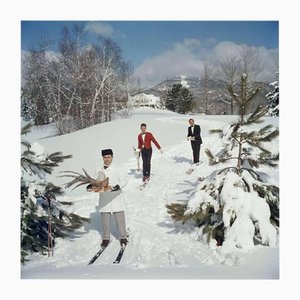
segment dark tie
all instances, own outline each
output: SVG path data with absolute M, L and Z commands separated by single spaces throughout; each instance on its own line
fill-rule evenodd
M 108 167 L 109 166 L 104 166 L 104 169 L 107 169 Z

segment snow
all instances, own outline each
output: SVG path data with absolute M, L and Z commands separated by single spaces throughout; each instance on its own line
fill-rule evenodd
M 26 136 L 26 140 L 32 142 L 36 141 L 49 153 L 60 150 L 65 154 L 72 154 L 74 158 L 66 160 L 47 178 L 57 184 L 61 184 L 67 181 L 58 177 L 60 171 L 70 170 L 82 173 L 82 168 L 92 175 L 102 162 L 101 149 L 112 148 L 115 154 L 114 161 L 127 177 L 127 185 L 124 191 L 126 206 L 126 221 L 130 231 L 130 240 L 122 261 L 120 265 L 112 265 L 119 249 L 115 223 L 112 219 L 112 242 L 106 252 L 91 266 L 87 266 L 88 262 L 98 249 L 101 239 L 101 229 L 98 195 L 85 192 L 84 187 L 73 190 L 68 189 L 65 196 L 58 199 L 75 203 L 67 210 L 92 219 L 78 233 L 78 237 L 70 240 L 57 238 L 53 257 L 44 256 L 33 254 L 26 266 L 21 266 L 20 275 L 22 288 L 28 290 L 28 298 L 31 289 L 42 294 L 44 298 L 51 297 L 57 293 L 69 298 L 80 299 L 92 294 L 115 299 L 121 298 L 136 299 L 163 299 L 168 298 L 177 299 L 189 296 L 206 295 L 213 299 L 235 299 L 242 294 L 245 299 L 266 295 L 282 286 L 279 280 L 279 244 L 272 246 L 255 245 L 246 251 L 237 249 L 226 252 L 213 241 L 209 245 L 203 242 L 201 230 L 189 224 L 174 223 L 167 213 L 165 205 L 178 201 L 185 202 L 199 192 L 199 177 L 205 177 L 211 174 L 217 167 L 208 165 L 208 159 L 204 152 L 205 148 L 211 149 L 213 153 L 218 153 L 222 145 L 221 139 L 207 132 L 211 129 L 219 128 L 236 120 L 236 116 L 212 116 L 192 115 L 196 122 L 201 125 L 203 141 L 201 152 L 201 164 L 190 176 L 185 173 L 192 163 L 192 153 L 190 144 L 186 139 L 189 115 L 180 115 L 167 111 L 145 107 L 134 110 L 129 119 L 119 119 L 61 136 L 54 136 L 54 128 L 50 126 L 36 128 Z M 132 146 L 136 146 L 141 122 L 146 122 L 149 131 L 152 132 L 165 151 L 162 156 L 154 146 L 152 160 L 152 177 L 150 182 L 142 192 L 137 189 L 142 179 L 134 173 L 137 163 Z M 265 167 L 259 171 L 267 173 L 269 182 L 278 185 L 279 179 L 279 170 Z M 254 280 L 243 280 L 238 282 L 218 279 L 269 279 L 267 289 L 264 284 L 263 288 L 253 289 Z M 278 126 L 278 118 L 265 117 L 265 123 Z M 272 145 L 273 150 L 278 150 L 278 141 Z M 44 293 L 51 288 L 55 289 L 54 293 Z M 17 243 L 15 252 L 19 252 Z
M 187 77 L 183 75 L 179 76 L 181 77 L 181 85 L 186 88 L 189 88 L 190 87 L 187 82 L 186 78 Z
M 31 143 L 30 146 L 30 150 L 34 152 L 35 152 L 36 156 L 38 157 L 42 157 L 41 160 L 43 160 L 46 154 L 45 152 L 46 152 L 44 147 L 39 143 L 35 141 L 36 142 Z
M 276 246 L 276 229 L 269 223 L 270 214 L 270 210 L 268 205 L 264 199 L 259 197 L 256 193 L 245 193 L 241 187 L 234 188 L 235 194 L 232 189 L 232 186 L 240 181 L 240 179 L 238 175 L 234 173 L 229 173 L 226 178 L 224 184 L 221 195 L 221 201 L 225 204 L 223 210 L 223 219 L 225 227 L 228 227 L 225 237 L 225 241 L 222 248 L 227 250 L 225 252 L 232 252 L 236 246 L 245 250 L 251 250 L 254 246 L 254 240 L 253 242 L 255 228 L 252 221 L 256 221 L 262 237 L 262 244 L 267 242 L 271 246 Z M 232 218 L 232 214 L 235 214 L 236 218 L 232 226 L 229 227 Z
M 55 136 L 56 134 L 56 130 L 55 125 L 51 124 L 46 125 L 35 126 L 33 127 L 35 128 L 21 138 L 30 143 L 46 137 Z M 21 126 L 23 126 L 29 122 L 22 120 L 21 122 Z
M 72 154 L 73 158 L 64 161 L 56 171 L 46 177 L 56 184 L 62 185 L 66 180 L 58 176 L 60 171 L 70 170 L 80 172 L 84 169 L 92 175 L 102 162 L 101 149 L 112 148 L 114 152 L 114 161 L 124 173 L 128 182 L 124 190 L 126 222 L 130 232 L 129 245 L 119 266 L 112 265 L 119 248 L 118 236 L 114 222 L 112 220 L 112 242 L 108 248 L 92 267 L 86 264 L 98 250 L 101 239 L 101 227 L 98 194 L 86 193 L 85 188 L 69 189 L 60 200 L 75 203 L 69 210 L 82 216 L 91 218 L 91 222 L 85 225 L 80 231 L 80 237 L 69 240 L 57 239 L 53 257 L 42 256 L 38 254 L 31 255 L 27 264 L 21 267 L 21 278 L 30 279 L 149 279 L 279 279 L 279 248 L 267 224 L 259 224 L 265 231 L 264 239 L 270 241 L 271 246 L 254 245 L 250 237 L 254 229 L 249 215 L 254 210 L 246 207 L 254 198 L 252 193 L 250 199 L 243 199 L 247 204 L 236 223 L 227 234 L 232 240 L 226 251 L 213 244 L 209 245 L 201 241 L 199 229 L 189 224 L 174 223 L 168 214 L 165 205 L 178 201 L 185 201 L 194 197 L 194 201 L 189 202 L 190 210 L 195 210 L 197 195 L 204 192 L 198 190 L 199 178 L 213 173 L 214 167 L 208 165 L 208 159 L 204 153 L 205 148 L 216 150 L 221 145 L 216 137 L 208 134 L 209 130 L 233 121 L 236 116 L 206 116 L 192 115 L 196 122 L 201 125 L 203 141 L 201 152 L 201 164 L 190 176 L 185 173 L 192 163 L 192 151 L 186 139 L 189 115 L 180 115 L 167 111 L 148 108 L 139 108 L 132 112 L 131 118 L 115 120 L 61 136 L 52 137 L 53 131 L 46 127 L 43 135 L 39 127 L 37 135 L 35 129 L 27 135 L 30 141 L 35 135 L 40 137 L 35 147 L 41 151 L 45 148 L 48 153 L 61 151 L 65 154 Z M 151 181 L 143 191 L 137 190 L 142 178 L 134 172 L 138 164 L 131 146 L 136 146 L 139 127 L 142 122 L 146 122 L 148 130 L 152 132 L 164 150 L 163 156 L 154 146 L 152 160 L 152 174 Z M 246 245 L 247 251 L 233 251 L 233 243 Z M 247 233 L 244 240 L 235 240 L 237 230 L 243 230 Z M 270 180 L 278 183 L 278 168 L 271 172 Z M 259 206 L 259 213 L 253 217 L 257 219 L 264 213 L 263 206 Z M 277 123 L 276 118 L 266 118 L 265 123 Z M 206 195 L 205 202 L 211 202 L 210 196 Z M 266 173 L 272 170 L 266 167 Z
M 250 217 L 255 221 L 265 220 L 270 218 L 270 212 L 267 205 L 265 199 L 261 198 L 255 193 L 245 193 L 243 189 L 239 186 L 233 190 L 232 187 L 234 185 L 238 185 L 241 181 L 239 176 L 235 173 L 229 173 L 226 177 L 222 191 L 221 196 L 221 201 L 225 204 L 224 213 L 227 207 L 232 207 L 237 214 L 246 214 Z

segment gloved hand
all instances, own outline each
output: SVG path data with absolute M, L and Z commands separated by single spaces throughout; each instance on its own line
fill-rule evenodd
M 91 192 L 93 188 L 92 184 L 88 184 L 90 185 L 87 185 L 86 190 L 90 192 L 90 190 Z
M 136 148 L 134 148 L 134 154 L 137 159 L 139 159 L 140 155 L 140 149 Z
M 111 190 L 112 191 L 117 191 L 121 189 L 119 185 L 118 184 L 114 186 Z

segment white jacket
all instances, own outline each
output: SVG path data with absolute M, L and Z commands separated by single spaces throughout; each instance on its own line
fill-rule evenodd
M 101 177 L 101 173 L 105 173 L 105 174 L 109 179 L 109 185 L 114 186 L 118 184 L 120 186 L 121 190 L 114 192 L 109 192 L 99 193 L 99 206 L 100 212 L 107 212 L 111 213 L 123 211 L 125 210 L 124 196 L 122 190 L 126 184 L 126 180 L 119 169 L 119 168 L 112 164 L 107 168 L 105 170 L 104 166 L 100 167 L 96 170 L 96 179 L 100 179 L 98 178 Z

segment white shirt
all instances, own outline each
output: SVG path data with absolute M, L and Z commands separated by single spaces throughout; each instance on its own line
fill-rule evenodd
M 104 166 L 100 167 L 96 170 L 96 179 L 103 173 L 109 178 L 109 185 L 114 186 L 118 184 L 120 186 L 121 190 L 113 192 L 107 192 L 99 193 L 99 206 L 100 212 L 107 212 L 111 213 L 115 212 L 124 211 L 125 207 L 124 199 L 122 190 L 126 185 L 126 180 L 119 169 L 119 168 L 112 164 L 105 169 Z
M 146 133 L 143 134 L 142 132 L 142 137 L 143 143 L 145 143 L 145 139 Z

